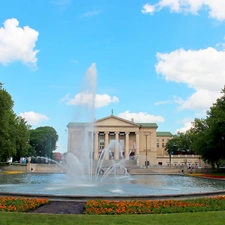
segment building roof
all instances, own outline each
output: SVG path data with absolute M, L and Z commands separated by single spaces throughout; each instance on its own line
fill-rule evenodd
M 80 126 L 84 126 L 89 123 L 83 122 L 71 122 L 66 126 L 69 127 Z
M 113 115 L 113 114 L 107 117 L 105 117 L 95 121 L 95 123 L 97 123 L 101 121 L 108 120 L 106 119 L 114 118 L 118 120 L 123 121 L 130 124 L 137 126 L 139 126 L 141 128 L 156 128 L 157 130 L 158 126 L 156 123 L 137 123 L 134 121 L 127 120 L 119 117 Z M 70 122 L 67 126 L 67 127 L 82 126 L 90 125 L 90 123 L 86 122 Z M 165 133 L 170 133 L 168 132 L 162 132 Z
M 158 125 L 155 123 L 136 123 L 139 124 L 141 127 L 146 128 L 158 128 Z
M 132 120 L 127 120 L 120 117 L 114 116 L 113 114 L 107 117 L 102 118 L 98 120 L 96 120 L 96 123 L 106 120 L 111 119 L 109 118 L 113 118 L 120 121 L 130 124 L 134 126 L 136 126 L 140 127 L 139 123 L 136 123 Z
M 156 136 L 159 137 L 172 137 L 172 133 L 170 132 L 156 132 Z

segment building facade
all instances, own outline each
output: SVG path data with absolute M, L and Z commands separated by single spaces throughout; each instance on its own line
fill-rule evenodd
M 123 158 L 126 160 L 136 160 L 136 165 L 143 167 L 147 165 L 152 166 L 181 166 L 185 165 L 190 166 L 206 167 L 200 156 L 196 155 L 169 155 L 165 148 L 167 141 L 172 138 L 172 134 L 169 132 L 157 132 L 158 127 L 156 123 L 136 123 L 133 119 L 129 121 L 113 115 L 107 117 L 97 120 L 93 124 L 87 123 L 81 123 L 71 122 L 67 125 L 68 129 L 68 152 L 75 154 L 79 158 L 82 151 L 86 151 L 88 149 L 93 149 L 93 154 L 92 156 L 94 160 L 98 160 L 101 155 L 101 152 L 106 148 L 110 148 L 111 154 L 105 154 L 104 156 L 105 160 L 111 160 L 112 158 L 117 161 Z

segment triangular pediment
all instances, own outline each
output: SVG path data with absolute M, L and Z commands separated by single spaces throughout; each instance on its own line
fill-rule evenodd
M 126 120 L 119 117 L 117 117 L 113 115 L 111 115 L 111 116 L 100 119 L 96 121 L 95 126 L 124 126 L 129 127 L 127 126 L 133 127 L 137 127 L 141 126 L 131 121 Z

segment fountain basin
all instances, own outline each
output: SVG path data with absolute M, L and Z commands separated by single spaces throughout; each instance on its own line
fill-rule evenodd
M 74 180 L 67 174 L 45 174 L 25 173 L 23 174 L 0 174 L 0 194 L 24 195 L 49 196 L 69 197 L 92 198 L 101 198 L 105 197 L 112 198 L 118 197 L 125 198 L 133 197 L 140 198 L 146 196 L 156 197 L 161 196 L 195 195 L 199 194 L 206 195 L 219 193 L 217 194 L 225 193 L 225 181 L 186 176 L 182 175 L 130 175 L 132 176 L 123 175 L 114 177 L 113 175 L 106 177 L 103 182 L 95 181 L 85 183 L 81 177 Z

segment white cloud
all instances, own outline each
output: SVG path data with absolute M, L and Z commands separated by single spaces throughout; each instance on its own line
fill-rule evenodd
M 94 11 L 89 11 L 81 15 L 81 17 L 91 17 L 96 16 L 100 14 L 101 14 L 101 10 L 92 10 Z
M 80 105 L 91 108 L 93 107 L 98 108 L 109 105 L 111 103 L 119 102 L 119 99 L 115 96 L 110 96 L 106 94 L 95 94 L 96 92 L 96 86 L 97 74 L 96 63 L 92 63 L 90 67 L 87 70 L 85 75 L 81 92 L 77 94 L 72 98 L 70 98 L 68 93 L 64 98 L 63 98 L 59 101 L 64 101 L 69 105 Z
M 190 50 L 186 51 L 183 49 L 176 50 L 170 53 L 157 53 L 157 58 L 158 62 L 156 66 L 156 70 L 158 74 L 162 74 L 168 82 L 170 81 L 187 84 L 189 88 L 193 88 L 194 92 L 187 100 L 177 99 L 176 102 L 180 105 L 179 109 L 206 110 L 215 102 L 217 98 L 221 96 L 221 90 L 225 82 L 225 72 L 224 68 L 225 56 L 225 51 L 219 51 L 213 48 L 208 48 L 206 49 L 194 50 Z
M 40 51 L 38 50 L 34 50 L 39 33 L 35 30 L 27 26 L 23 27 L 24 28 L 19 27 L 19 23 L 17 19 L 13 18 L 9 19 L 4 22 L 4 27 L 0 27 L 0 62 L 4 65 L 6 65 L 14 61 L 21 61 L 22 63 L 36 67 L 36 63 L 37 61 L 36 54 Z
M 169 8 L 171 12 L 181 13 L 181 12 L 194 14 L 198 14 L 199 11 L 203 9 L 208 11 L 209 15 L 209 17 L 219 20 L 225 20 L 225 1 L 223 0 L 160 0 L 159 2 L 153 5 L 149 4 L 148 3 L 144 5 L 142 10 L 141 10 L 143 14 L 149 14 L 153 15 L 155 13 L 154 12 L 162 10 L 165 6 Z
M 60 99 L 60 102 L 64 102 L 65 100 L 65 102 L 70 101 L 70 99 L 69 94 L 65 94 L 67 95 Z
M 147 4 L 144 5 L 142 10 L 140 11 L 144 14 L 149 14 L 147 13 L 152 14 L 153 14 L 155 10 L 156 10 L 154 5 L 151 5 L 147 3 Z
M 78 63 L 78 60 L 74 59 L 73 59 L 69 61 L 73 63 Z
M 101 94 L 103 95 L 97 94 L 95 96 L 95 100 L 93 101 L 94 96 L 92 93 L 86 92 L 82 92 L 75 95 L 74 98 L 70 99 L 68 94 L 60 101 L 66 101 L 66 104 L 71 105 L 81 105 L 89 107 L 93 107 L 91 106 L 95 105 L 95 108 L 98 108 L 109 105 L 111 103 L 119 102 L 119 99 L 115 96 L 110 96 L 106 94 Z
M 193 127 L 193 123 L 194 119 L 192 118 L 184 118 L 182 122 L 180 123 L 183 123 L 183 127 L 179 129 L 176 130 L 176 133 L 181 132 L 181 133 L 185 133 L 187 131 L 192 127 Z
M 29 123 L 27 124 L 33 125 L 37 125 L 39 122 L 49 120 L 49 118 L 45 115 L 31 111 L 27 112 L 21 113 L 18 115 L 22 117 Z
M 161 105 L 168 104 L 172 101 L 168 100 L 166 101 L 164 101 L 156 102 L 155 105 Z
M 72 0 L 51 0 L 51 3 L 56 6 L 60 8 L 60 9 L 64 9 L 68 7 L 72 2 Z
M 134 122 L 145 123 L 143 122 L 154 123 L 159 122 L 163 122 L 166 120 L 163 117 L 159 116 L 152 115 L 145 112 L 133 113 L 128 112 L 130 111 L 126 111 L 124 112 L 119 114 L 118 117 L 125 118 L 123 119 L 129 120 L 134 119 Z

